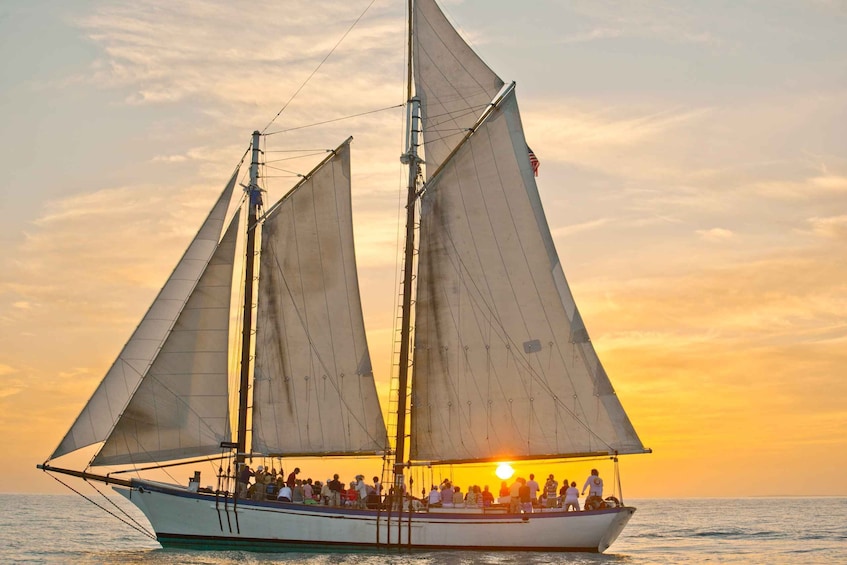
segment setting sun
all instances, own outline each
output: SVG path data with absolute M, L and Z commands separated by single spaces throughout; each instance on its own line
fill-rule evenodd
M 514 475 L 514 470 L 509 463 L 500 463 L 497 468 L 495 473 L 498 478 L 505 480 L 510 478 Z

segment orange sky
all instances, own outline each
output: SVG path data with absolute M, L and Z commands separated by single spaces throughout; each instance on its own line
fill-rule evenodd
M 449 2 L 446 9 L 479 52 L 505 80 L 516 80 L 527 138 L 541 161 L 539 187 L 563 267 L 601 360 L 640 436 L 655 454 L 624 457 L 621 466 L 626 496 L 846 495 L 842 474 L 847 462 L 847 260 L 847 158 L 844 14 L 826 2 L 769 9 L 769 20 L 736 5 L 717 15 L 696 3 L 614 6 L 599 2 L 539 6 L 532 15 L 513 2 Z M 0 21 L 2 154 L 0 290 L 0 449 L 6 456 L 0 480 L 1 492 L 54 492 L 61 488 L 33 467 L 52 452 L 162 284 L 244 150 L 253 129 L 264 127 L 365 7 L 327 1 L 298 12 L 299 1 L 252 16 L 244 6 L 145 0 L 137 3 L 79 2 L 46 11 L 36 2 L 12 6 Z M 354 213 L 364 311 L 377 381 L 387 390 L 394 311 L 398 205 L 404 177 L 400 167 L 401 109 L 270 137 L 273 148 L 332 147 L 353 134 Z M 280 118 L 279 130 L 400 104 L 403 96 L 403 7 L 379 1 Z M 567 476 L 581 484 L 592 465 L 611 478 L 609 463 L 581 462 L 570 464 L 515 464 L 519 474 Z M 497 484 L 492 466 L 455 474 L 462 484 Z M 269 199 L 279 198 L 296 179 L 268 179 Z M 380 464 L 338 463 L 341 473 L 376 472 Z M 254 31 L 260 60 L 254 64 L 243 30 Z M 311 461 L 303 469 L 315 479 L 333 470 Z M 290 169 L 305 173 L 310 164 L 299 162 Z

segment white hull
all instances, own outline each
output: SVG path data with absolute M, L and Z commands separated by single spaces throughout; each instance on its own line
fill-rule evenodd
M 433 550 L 437 549 L 535 551 L 579 551 L 602 552 L 615 540 L 636 509 L 627 507 L 585 512 L 546 511 L 520 515 L 484 513 L 480 510 L 463 510 L 411 513 L 403 513 L 401 524 L 396 513 L 267 502 L 240 501 L 235 508 L 231 499 L 217 498 L 213 495 L 192 493 L 178 487 L 141 483 L 138 489 L 114 488 L 137 505 L 147 517 L 163 546 L 215 549 L 240 549 L 260 551 L 311 550 L 370 550 L 395 547 Z

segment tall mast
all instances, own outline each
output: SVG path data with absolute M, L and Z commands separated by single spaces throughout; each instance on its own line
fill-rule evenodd
M 417 196 L 417 179 L 419 165 L 421 161 L 418 155 L 418 138 L 420 130 L 420 100 L 412 95 L 412 34 L 413 0 L 409 0 L 409 16 L 407 93 L 409 97 L 407 107 L 407 121 L 406 151 L 401 157 L 401 162 L 408 166 L 408 187 L 406 209 L 406 227 L 404 257 L 401 330 L 398 377 L 398 390 L 397 419 L 395 445 L 394 479 L 395 487 L 402 488 L 404 480 L 406 421 L 408 390 L 408 377 L 410 353 L 411 317 L 413 266 L 415 243 L 415 203 Z
M 246 454 L 248 396 L 250 380 L 250 366 L 251 348 L 254 275 L 255 241 L 257 213 L 258 209 L 262 204 L 261 192 L 258 185 L 259 149 L 260 131 L 254 131 L 252 135 L 252 155 L 249 186 L 245 190 L 248 202 L 248 215 L 246 239 L 245 288 L 244 294 L 241 357 L 241 368 L 239 394 L 237 436 L 237 452 L 236 459 L 239 464 L 244 462 Z

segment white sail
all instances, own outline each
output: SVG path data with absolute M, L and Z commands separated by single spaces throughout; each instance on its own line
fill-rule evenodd
M 593 453 L 627 453 L 644 451 L 589 342 L 561 268 L 543 212 L 531 168 L 513 89 L 500 105 L 426 186 L 421 205 L 421 238 L 417 290 L 412 404 L 411 459 L 437 461 L 562 457 Z
M 94 466 L 164 461 L 220 453 L 220 443 L 231 438 L 228 412 L 228 350 L 230 339 L 229 325 L 233 270 L 239 221 L 236 215 L 161 348 L 111 434 L 93 461 Z
M 257 322 L 255 376 L 253 404 L 253 451 L 266 454 L 305 455 L 372 453 L 383 451 L 387 445 L 385 426 L 376 391 L 364 329 L 353 243 L 350 185 L 349 140 L 267 214 L 263 225 Z
M 477 55 L 458 34 L 434 0 L 417 0 L 415 4 L 413 22 L 414 73 L 416 86 L 416 94 L 421 101 L 423 128 L 426 133 L 424 151 L 427 173 L 431 176 L 472 126 L 505 83 Z
M 74 423 L 52 455 L 51 459 L 67 454 L 86 446 L 106 440 L 127 405 L 186 303 L 217 247 L 238 173 L 237 169 L 195 237 L 159 294 Z

